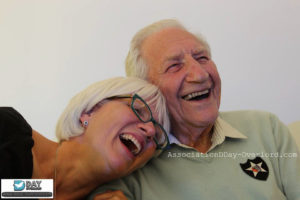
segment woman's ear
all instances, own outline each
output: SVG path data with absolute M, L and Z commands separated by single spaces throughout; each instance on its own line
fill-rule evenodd
M 83 127 L 86 128 L 88 125 L 91 115 L 86 113 L 83 113 L 80 118 L 80 121 Z

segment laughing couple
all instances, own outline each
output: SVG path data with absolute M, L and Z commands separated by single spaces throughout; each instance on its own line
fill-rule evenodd
M 32 129 L 20 114 L 10 108 L 1 108 L 1 160 L 11 164 L 1 167 L 1 178 L 54 178 L 56 199 L 135 199 L 139 200 L 168 199 L 178 200 L 209 199 L 300 199 L 300 158 L 263 157 L 256 153 L 298 153 L 298 149 L 287 128 L 271 113 L 256 111 L 219 112 L 221 93 L 221 80 L 215 64 L 211 58 L 210 46 L 204 39 L 189 32 L 177 20 L 161 20 L 142 29 L 133 37 L 126 61 L 126 71 L 128 78 L 114 78 L 96 83 L 81 92 L 72 99 L 58 121 L 56 133 L 60 143 L 51 142 Z M 11 151 L 11 144 L 25 144 L 23 149 L 25 157 Z M 15 164 L 29 166 L 28 171 L 17 174 L 12 168 Z M 238 154 L 237 158 L 211 156 L 222 152 Z M 206 156 L 185 156 L 199 153 Z

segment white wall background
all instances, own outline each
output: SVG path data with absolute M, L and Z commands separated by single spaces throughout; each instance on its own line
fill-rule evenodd
M 192 31 L 202 33 L 211 45 L 213 57 L 217 65 L 223 81 L 223 88 L 221 110 L 254 109 L 266 110 L 277 114 L 283 122 L 289 123 L 300 119 L 300 80 L 300 0 L 254 0 L 250 1 L 234 0 L 150 0 L 63 0 L 59 1 L 41 0 L 0 0 L 0 106 L 13 106 L 21 113 L 34 128 L 50 139 L 55 139 L 54 133 L 56 121 L 69 100 L 73 95 L 93 82 L 115 76 L 125 75 L 124 68 L 124 60 L 128 50 L 130 40 L 136 31 L 148 24 L 164 18 L 177 18 Z

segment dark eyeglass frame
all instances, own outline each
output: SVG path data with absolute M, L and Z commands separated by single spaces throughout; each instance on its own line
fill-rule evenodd
M 142 98 L 137 94 L 133 94 L 135 95 L 120 95 L 107 98 L 109 100 L 120 98 L 129 98 L 133 99 L 131 101 L 130 107 L 134 113 L 138 118 L 141 122 L 145 123 L 152 122 L 155 127 L 155 125 L 157 126 L 162 130 L 165 138 L 166 138 L 166 142 L 164 142 L 164 145 L 160 145 L 155 137 L 153 138 L 156 144 L 156 149 L 164 150 L 165 149 L 170 145 L 169 141 L 168 136 L 162 125 L 156 121 L 153 117 L 152 112 L 150 108 L 146 102 L 145 102 L 143 98 Z M 134 107 L 134 103 L 136 99 L 138 99 L 145 105 L 148 110 L 150 114 L 150 119 L 145 121 L 141 118 L 139 113 L 138 113 Z

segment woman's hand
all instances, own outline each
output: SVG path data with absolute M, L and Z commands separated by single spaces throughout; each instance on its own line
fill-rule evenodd
M 109 190 L 104 193 L 98 194 L 94 197 L 94 200 L 127 200 L 126 196 L 125 196 L 121 190 L 117 190 L 113 191 Z

